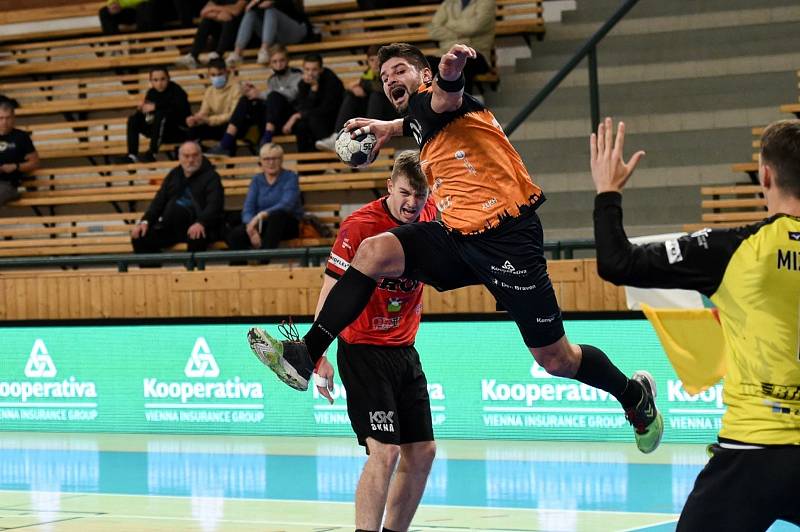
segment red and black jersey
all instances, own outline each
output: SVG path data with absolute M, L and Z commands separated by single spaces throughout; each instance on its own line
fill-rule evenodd
M 422 282 L 403 278 L 395 279 L 383 278 L 380 282 L 364 310 L 357 319 L 341 332 L 340 338 L 351 344 L 368 344 L 386 346 L 403 346 L 412 345 L 420 322 L 422 306 Z M 403 224 L 390 213 L 385 197 L 369 203 L 348 216 L 342 223 L 327 263 L 325 273 L 338 280 L 348 267 L 362 241 L 368 238 Z M 420 214 L 419 221 L 432 221 L 436 219 L 436 209 L 430 198 Z
M 432 85 L 423 85 L 409 100 L 409 115 L 403 129 L 412 133 L 421 148 L 421 165 L 427 176 L 437 208 L 442 212 L 442 220 L 447 227 L 465 234 L 477 233 L 498 225 L 503 219 L 518 216 L 523 208 L 536 208 L 544 199 L 542 191 L 532 180 L 521 159 L 492 113 L 477 100 L 468 94 L 464 94 L 461 107 L 453 112 L 435 113 L 431 106 L 433 91 Z

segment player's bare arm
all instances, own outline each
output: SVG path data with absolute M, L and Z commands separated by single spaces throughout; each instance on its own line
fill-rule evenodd
M 441 57 L 438 74 L 434 80 L 431 106 L 434 112 L 442 113 L 456 110 L 461 106 L 464 86 L 462 74 L 466 61 L 470 58 L 474 59 L 477 55 L 474 49 L 462 44 L 455 44 Z
M 315 370 L 316 377 L 314 379 L 319 393 L 328 400 L 331 405 L 334 401 L 330 393 L 333 391 L 334 368 L 327 359 L 324 353 Z M 323 274 L 323 282 L 318 299 L 314 317 L 316 320 L 322 307 L 335 283 L 336 285 L 337 280 L 329 275 Z

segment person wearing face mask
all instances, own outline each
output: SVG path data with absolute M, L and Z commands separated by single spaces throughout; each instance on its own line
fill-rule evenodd
M 176 83 L 171 81 L 169 73 L 165 67 L 160 66 L 152 68 L 149 75 L 150 88 L 137 108 L 136 112 L 127 119 L 127 154 L 115 161 L 120 164 L 154 161 L 162 142 L 178 142 L 184 139 L 186 118 L 192 113 L 186 92 Z M 151 138 L 148 152 L 139 155 L 139 134 Z
M 292 114 L 283 126 L 282 130 L 284 134 L 294 134 L 297 139 L 298 151 L 303 152 L 315 151 L 315 142 L 330 135 L 333 131 L 337 113 L 344 94 L 344 87 L 341 81 L 332 70 L 324 67 L 322 57 L 317 54 L 309 54 L 304 58 L 302 79 L 299 83 L 296 105 L 296 112 Z
M 187 136 L 189 140 L 210 139 L 219 140 L 225 132 L 226 126 L 241 95 L 240 85 L 228 70 L 222 59 L 215 59 L 209 62 L 208 74 L 212 84 L 205 91 L 199 111 L 186 118 L 186 124 L 189 129 Z
M 179 242 L 188 242 L 189 251 L 203 251 L 216 235 L 223 219 L 224 193 L 220 176 L 208 160 L 204 158 L 199 145 L 193 141 L 186 141 L 179 147 L 179 165 L 168 173 L 151 203 L 142 218 L 131 230 L 132 245 L 135 253 L 156 253 Z
M 277 247 L 280 241 L 297 237 L 299 233 L 299 223 L 303 215 L 303 211 L 297 173 L 282 167 L 284 150 L 278 145 L 273 143 L 263 145 L 260 151 L 259 161 L 262 172 L 254 176 L 249 187 L 241 215 L 242 224 L 231 230 L 225 238 L 230 249 L 272 249 Z
M 283 45 L 277 44 L 270 47 L 270 65 L 273 74 L 267 79 L 267 89 L 261 93 L 252 83 L 243 83 L 242 88 L 243 96 L 239 100 L 228 124 L 225 133 L 219 143 L 209 151 L 209 155 L 235 155 L 236 139 L 243 137 L 251 126 L 256 125 L 261 133 L 260 146 L 271 142 L 274 132 L 280 130 L 289 117 L 294 112 L 293 104 L 297 98 L 299 83 L 302 78 L 302 70 L 289 67 L 287 50 Z

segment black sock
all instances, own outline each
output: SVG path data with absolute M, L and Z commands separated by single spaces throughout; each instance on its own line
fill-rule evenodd
M 331 290 L 317 318 L 304 338 L 310 355 L 315 364 L 341 331 L 357 318 L 366 306 L 376 286 L 376 281 L 351 266 L 346 271 Z
M 397 532 L 393 530 L 386 527 L 383 527 L 382 532 Z
M 643 392 L 642 387 L 633 382 L 618 369 L 600 349 L 590 345 L 580 344 L 582 355 L 581 363 L 574 378 L 581 382 L 612 394 L 622 405 L 624 409 L 634 408 L 642 398 Z

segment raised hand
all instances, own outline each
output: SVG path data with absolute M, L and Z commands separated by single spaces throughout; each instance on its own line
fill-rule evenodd
M 590 157 L 592 178 L 596 188 L 597 193 L 613 191 L 618 192 L 622 190 L 635 169 L 641 158 L 645 155 L 645 151 L 637 151 L 626 164 L 623 158 L 623 153 L 625 133 L 625 126 L 623 122 L 618 123 L 616 139 L 613 135 L 613 122 L 611 118 L 607 118 L 599 124 L 597 133 L 592 133 L 590 137 Z
M 454 44 L 447 53 L 442 56 L 439 65 L 439 74 L 441 78 L 450 81 L 456 80 L 461 75 L 467 60 L 476 58 L 477 54 L 473 48 L 462 44 Z

